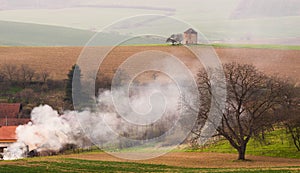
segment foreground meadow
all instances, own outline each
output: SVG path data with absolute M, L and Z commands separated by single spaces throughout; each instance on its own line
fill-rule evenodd
M 93 153 L 76 154 L 56 156 L 30 158 L 12 161 L 0 161 L 0 172 L 10 173 L 17 172 L 31 173 L 32 172 L 92 172 L 270 172 L 274 173 L 281 172 L 300 172 L 300 160 L 295 159 L 277 158 L 257 156 L 249 156 L 249 158 L 254 160 L 243 162 L 234 160 L 236 155 L 230 154 L 211 153 L 191 152 L 172 152 L 158 158 L 142 161 L 136 161 L 122 160 L 111 156 L 103 152 L 91 152 Z

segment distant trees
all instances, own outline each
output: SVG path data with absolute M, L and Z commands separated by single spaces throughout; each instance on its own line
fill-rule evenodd
M 245 160 L 245 156 L 247 145 L 250 139 L 254 134 L 260 132 L 264 127 L 273 122 L 267 121 L 266 117 L 273 111 L 277 109 L 282 101 L 283 94 L 286 84 L 274 78 L 269 77 L 261 73 L 253 65 L 243 65 L 234 63 L 224 64 L 224 72 L 226 77 L 227 93 L 225 108 L 222 112 L 222 119 L 220 125 L 216 126 L 217 135 L 223 136 L 239 153 L 238 158 L 240 160 Z M 199 124 L 207 119 L 211 104 L 218 106 L 218 103 L 214 103 L 211 98 L 213 97 L 212 86 L 216 85 L 210 82 L 206 72 L 200 71 L 198 74 L 198 80 L 199 90 L 202 99 L 199 108 L 199 119 L 198 117 Z M 197 126 L 193 131 L 200 138 L 201 126 Z M 222 69 L 217 69 L 217 71 Z
M 183 35 L 181 34 L 173 34 L 168 38 L 167 38 L 166 42 L 168 43 L 172 43 L 172 45 L 178 44 L 182 44 L 181 43 L 183 40 Z
M 56 90 L 57 91 L 61 90 L 61 88 L 64 88 L 64 81 L 59 81 L 49 80 L 51 74 L 46 71 L 37 72 L 37 70 L 26 64 L 19 65 L 9 64 L 4 64 L 0 66 L 0 92 L 1 102 L 17 102 L 22 103 L 23 107 L 28 107 L 27 105 L 31 105 L 30 107 L 33 107 L 39 104 L 44 103 L 48 103 L 52 98 L 45 93 L 53 92 L 50 94 L 54 94 Z M 30 111 L 25 111 L 24 114 L 27 114 L 24 116 L 29 116 Z
M 29 85 L 34 82 L 41 82 L 40 79 L 41 76 L 42 78 L 42 82 L 45 83 L 48 78 L 49 78 L 50 74 L 49 72 L 45 72 L 45 71 L 38 73 L 37 73 L 35 69 L 31 68 L 29 65 L 23 64 L 19 66 L 12 64 L 5 64 L 1 66 L 1 71 L 0 71 L 2 79 L 1 81 L 4 82 L 11 84 L 12 84 L 15 86 L 22 86 L 20 87 L 25 88 Z
M 26 86 L 26 84 L 31 83 L 34 77 L 35 77 L 35 73 L 36 73 L 34 69 L 31 68 L 27 65 L 22 64 L 19 69 L 19 80 L 22 84 L 24 89 Z
M 50 73 L 47 71 L 42 71 L 40 74 L 40 76 L 42 80 L 43 83 L 45 84 L 50 76 Z
M 10 64 L 4 64 L 3 66 L 2 64 L 1 71 L 2 73 L 5 79 L 6 79 L 11 83 L 18 80 L 18 67 L 16 65 Z

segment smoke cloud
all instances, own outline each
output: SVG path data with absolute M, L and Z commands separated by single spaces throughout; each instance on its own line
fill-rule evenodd
M 17 142 L 8 147 L 4 154 L 4 160 L 10 160 L 23 158 L 27 156 L 28 151 L 35 151 L 39 153 L 48 152 L 52 152 L 57 153 L 64 149 L 65 146 L 72 144 L 80 148 L 86 148 L 94 145 L 109 150 L 113 150 L 140 145 L 146 141 L 161 136 L 172 127 L 177 119 L 176 115 L 178 111 L 179 93 L 178 88 L 171 85 L 155 85 L 152 84 L 146 87 L 142 87 L 131 95 L 130 100 L 131 107 L 136 110 L 141 117 L 154 107 L 163 106 L 165 108 L 164 112 L 154 111 L 155 117 L 143 119 L 151 122 L 147 125 L 140 125 L 126 120 L 126 114 L 123 118 L 116 110 L 112 98 L 111 91 L 107 90 L 100 93 L 98 97 L 98 111 L 85 110 L 80 112 L 76 111 L 66 111 L 61 115 L 49 105 L 42 105 L 33 109 L 31 115 L 31 122 L 25 125 L 18 126 L 16 130 Z M 164 103 L 161 98 L 156 96 L 162 94 L 165 99 L 169 101 Z M 116 95 L 122 95 L 120 90 Z M 128 111 L 127 109 L 123 111 Z

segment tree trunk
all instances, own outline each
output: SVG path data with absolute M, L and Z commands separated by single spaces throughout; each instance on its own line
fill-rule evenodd
M 238 149 L 239 157 L 238 155 L 238 160 L 245 160 L 246 148 L 246 144 L 245 144 L 241 145 L 242 146 Z
M 263 127 L 262 126 L 261 137 L 262 135 L 262 140 L 265 141 L 265 132 Z

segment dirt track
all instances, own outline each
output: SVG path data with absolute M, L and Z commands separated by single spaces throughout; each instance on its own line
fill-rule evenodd
M 88 160 L 111 161 L 117 161 L 134 162 L 156 164 L 162 164 L 174 166 L 192 167 L 203 168 L 264 168 L 279 167 L 296 166 L 300 166 L 300 159 L 295 159 L 279 158 L 259 156 L 245 156 L 251 161 L 246 161 L 244 162 L 236 160 L 237 154 L 212 153 L 192 152 L 172 152 L 157 158 L 144 161 L 137 161 L 125 160 L 117 158 L 105 153 L 81 154 L 76 154 L 63 156 L 67 158 L 72 158 Z

